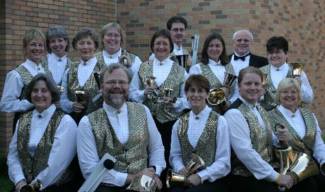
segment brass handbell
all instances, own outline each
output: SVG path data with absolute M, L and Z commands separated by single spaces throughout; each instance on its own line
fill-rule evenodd
M 125 49 L 122 49 L 122 52 L 120 57 L 119 58 L 119 62 L 122 66 L 123 65 L 128 68 L 130 67 L 132 63 L 131 59 L 129 55 Z
M 209 91 L 207 99 L 207 103 L 211 106 L 217 106 L 225 102 L 226 102 L 226 98 L 224 90 L 223 90 L 220 88 L 214 88 Z
M 161 90 L 159 95 L 158 102 L 162 103 L 165 102 L 164 98 L 170 98 L 172 97 L 173 89 L 171 88 L 165 88 Z M 174 99 L 170 102 L 174 103 L 175 102 L 177 98 L 173 98 Z
M 76 101 L 79 102 L 87 101 L 86 100 L 86 92 L 83 90 L 75 90 Z
M 267 79 L 267 74 L 263 73 L 262 76 L 262 85 L 264 89 L 267 87 L 267 82 L 268 84 Z
M 231 87 L 236 79 L 237 77 L 236 75 L 226 72 L 225 71 L 225 75 L 223 85 L 227 87 Z
M 145 83 L 147 87 L 155 89 L 157 88 L 157 85 L 155 81 L 156 78 L 153 76 L 150 76 L 146 77 Z M 158 94 L 157 90 L 156 90 L 151 94 L 146 97 L 151 100 L 155 98 L 157 98 Z
M 168 170 L 167 174 L 166 183 L 167 188 L 169 188 L 173 186 L 184 186 L 186 183 L 187 177 L 193 174 L 194 174 L 205 167 L 205 163 L 203 159 L 201 157 L 194 153 L 192 153 L 191 160 L 186 164 L 185 168 L 188 172 L 188 174 L 187 175 L 183 175 L 176 173 L 171 170 Z
M 303 69 L 303 64 L 301 63 L 291 63 L 292 69 L 292 75 L 295 79 L 295 77 L 300 77 L 302 73 Z

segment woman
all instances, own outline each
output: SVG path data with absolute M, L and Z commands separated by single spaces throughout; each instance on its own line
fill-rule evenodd
M 311 157 L 313 163 L 318 163 L 323 170 L 325 169 L 325 145 L 321 136 L 321 131 L 319 127 L 318 122 L 314 114 L 307 109 L 308 108 L 300 107 L 299 108 L 302 97 L 299 83 L 296 79 L 290 78 L 285 78 L 280 82 L 278 87 L 276 97 L 276 101 L 280 104 L 270 112 L 272 119 L 275 124 L 279 123 L 283 125 L 289 129 L 290 136 L 289 137 L 289 145 L 296 151 L 305 153 Z M 317 191 L 317 187 L 315 185 L 315 177 L 311 177 L 299 182 L 292 189 L 292 191 Z M 318 178 L 322 179 L 322 184 L 317 186 L 321 187 L 318 191 L 325 191 L 324 185 L 325 177 L 319 175 Z M 317 174 L 318 169 L 314 169 L 314 174 Z M 309 166 L 310 173 L 313 172 Z
M 275 101 L 275 97 L 277 88 L 281 80 L 287 77 L 294 77 L 300 82 L 301 86 L 301 99 L 303 103 L 308 104 L 312 103 L 314 95 L 313 90 L 309 82 L 308 78 L 306 74 L 302 69 L 296 70 L 293 69 L 293 64 L 287 64 L 288 56 L 288 51 L 289 47 L 288 42 L 284 37 L 279 36 L 275 36 L 270 38 L 267 42 L 266 46 L 267 52 L 267 57 L 270 64 L 261 68 L 261 69 L 266 76 L 266 87 L 265 94 L 261 102 L 263 107 L 268 110 L 272 110 L 277 105 Z M 297 73 L 294 71 L 300 71 Z
M 64 111 L 71 114 L 74 119 L 78 123 L 82 117 L 84 115 L 96 110 L 101 106 L 102 102 L 101 95 L 99 92 L 99 79 L 96 79 L 96 74 L 100 72 L 101 67 L 94 54 L 99 45 L 98 36 L 94 30 L 90 28 L 84 28 L 78 31 L 73 39 L 72 44 L 73 48 L 78 51 L 78 53 L 81 61 L 72 63 L 71 67 L 66 71 L 63 81 L 64 92 L 63 92 L 61 100 L 61 105 Z
M 231 64 L 229 63 L 224 40 L 220 34 L 216 33 L 209 34 L 204 42 L 202 52 L 201 58 L 201 62 L 197 65 L 192 66 L 189 73 L 192 74 L 201 74 L 207 78 L 211 84 L 211 88 L 221 88 L 225 91 L 225 96 L 228 100 L 231 96 L 235 88 L 234 83 L 225 85 L 224 82 L 226 74 L 235 76 L 234 70 Z
M 47 59 L 48 67 L 56 84 L 59 86 L 61 86 L 64 73 L 69 67 L 71 65 L 71 61 L 68 57 L 67 55 L 69 48 L 69 38 L 67 33 L 64 27 L 62 26 L 52 26 L 48 28 L 47 35 L 47 41 L 46 39 L 48 51 Z
M 142 62 L 139 57 L 134 54 L 130 53 L 125 49 L 124 49 L 126 42 L 126 37 L 125 32 L 118 23 L 114 22 L 106 24 L 102 27 L 101 32 L 101 38 L 103 47 L 103 51 L 97 53 L 96 56 L 98 60 L 101 64 L 108 65 L 112 64 L 113 63 L 120 63 L 124 65 L 131 70 L 132 74 L 136 74 L 137 73 Z M 121 60 L 125 60 L 126 62 L 121 61 Z
M 227 191 L 225 182 L 222 178 L 226 176 L 230 171 L 230 146 L 228 128 L 227 123 L 224 117 L 220 116 L 206 105 L 206 101 L 210 87 L 209 81 L 203 75 L 192 75 L 186 80 L 185 87 L 186 96 L 191 106 L 191 111 L 181 116 L 176 122 L 173 127 L 170 156 L 170 162 L 175 172 L 186 177 L 186 183 L 192 187 L 177 187 L 172 189 L 172 191 L 223 191 L 221 192 Z M 189 171 L 186 167 L 190 160 L 193 152 L 204 160 L 205 164 L 204 168 L 199 170 Z
M 230 140 L 234 154 L 232 165 L 232 185 L 233 191 L 250 191 L 276 192 L 279 191 L 278 186 L 282 186 L 290 189 L 293 184 L 293 178 L 288 175 L 282 175 L 275 171 L 271 165 L 273 160 L 272 151 L 272 144 L 276 143 L 277 139 L 272 133 L 271 125 L 269 117 L 266 111 L 258 103 L 263 91 L 262 82 L 263 74 L 259 69 L 252 67 L 248 67 L 241 70 L 238 77 L 238 82 L 240 97 L 231 105 L 229 110 L 224 114 L 227 121 L 230 132 Z M 286 142 L 287 129 L 280 129 L 276 131 L 280 140 Z
M 187 104 L 184 92 L 184 83 L 187 76 L 186 70 L 170 59 L 170 54 L 173 50 L 173 45 L 170 34 L 167 30 L 160 30 L 153 35 L 150 45 L 151 49 L 154 54 L 154 59 L 143 63 L 141 65 L 138 73 L 134 75 L 130 85 L 130 98 L 135 101 L 147 105 L 154 117 L 158 129 L 161 135 L 165 149 L 165 156 L 166 162 L 168 161 L 170 145 L 170 140 L 172 127 L 181 112 L 187 105 Z M 154 78 L 154 85 L 149 87 L 147 81 L 150 78 Z
M 48 191 L 56 191 L 65 189 L 70 185 L 65 185 L 69 180 L 67 169 L 76 152 L 76 134 L 77 126 L 71 117 L 58 110 L 54 104 L 59 98 L 59 94 L 54 82 L 47 76 L 43 74 L 37 74 L 31 81 L 26 90 L 27 100 L 35 106 L 35 109 L 22 115 L 17 122 L 15 132 L 9 146 L 8 159 L 7 158 L 9 176 L 11 180 L 15 185 L 16 192 L 23 191 L 23 188 L 34 188 L 35 191 L 41 190 Z
M 29 83 L 33 77 L 39 73 L 43 73 L 48 72 L 47 66 L 41 61 L 45 55 L 46 51 L 46 42 L 45 35 L 38 29 L 33 29 L 26 31 L 23 40 L 23 44 L 24 54 L 26 58 L 25 62 L 21 64 L 16 68 L 8 73 L 6 76 L 3 92 L 0 104 L 0 111 L 9 112 L 23 112 L 28 110 L 32 108 L 33 104 L 28 101 L 25 97 L 25 88 Z

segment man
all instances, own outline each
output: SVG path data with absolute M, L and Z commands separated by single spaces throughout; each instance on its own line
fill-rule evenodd
M 151 177 L 159 189 L 162 185 L 159 176 L 161 172 L 166 166 L 164 159 L 164 148 L 162 144 L 161 137 L 158 131 L 148 108 L 141 104 L 135 103 L 127 102 L 130 77 L 127 70 L 124 66 L 117 64 L 112 64 L 108 66 L 105 66 L 101 73 L 101 90 L 103 94 L 104 103 L 102 108 L 82 118 L 79 124 L 77 141 L 78 147 L 77 147 L 80 166 L 84 177 L 87 178 L 105 153 L 108 153 L 118 159 L 115 163 L 114 168 L 106 172 L 103 181 L 96 191 L 125 191 L 129 184 L 136 185 L 138 180 L 144 175 Z M 138 191 L 138 189 L 131 188 L 130 190 Z
M 253 34 L 248 30 L 244 29 L 236 31 L 233 35 L 233 50 L 234 52 L 230 55 L 229 56 L 230 63 L 231 63 L 234 69 L 236 75 L 238 76 L 240 70 L 246 67 L 251 66 L 259 68 L 268 64 L 268 62 L 266 58 L 252 54 L 250 49 L 253 41 Z M 239 93 L 237 88 L 235 91 L 233 95 L 230 99 L 231 102 L 233 102 L 239 97 Z

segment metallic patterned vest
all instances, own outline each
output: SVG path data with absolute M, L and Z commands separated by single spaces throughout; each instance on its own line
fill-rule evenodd
M 275 125 L 275 124 L 279 123 L 287 127 L 290 133 L 289 140 L 289 145 L 296 151 L 303 152 L 311 156 L 312 158 L 317 127 L 313 114 L 307 109 L 305 108 L 300 108 L 300 111 L 304 120 L 306 127 L 306 129 L 305 136 L 301 139 L 295 130 L 286 119 L 281 112 L 277 109 L 273 109 L 270 113 L 270 114 L 272 118 L 272 124 Z
M 141 104 L 127 102 L 128 117 L 129 131 L 129 137 L 127 143 L 123 144 L 120 143 L 107 117 L 105 110 L 101 108 L 92 113 L 88 115 L 89 120 L 92 127 L 92 131 L 94 135 L 98 154 L 100 159 L 106 152 L 118 159 L 113 168 L 121 172 L 128 173 L 135 173 L 147 167 L 148 163 L 148 146 L 149 138 L 147 120 L 145 109 Z
M 93 99 L 99 94 L 99 88 L 95 79 L 94 74 L 96 72 L 100 72 L 101 68 L 99 62 L 97 62 L 89 78 L 86 82 L 84 86 L 80 86 L 78 80 L 78 68 L 79 62 L 73 62 L 71 65 L 68 75 L 68 97 L 70 101 L 76 101 L 75 91 L 78 90 L 82 90 L 86 91 L 89 95 L 89 99 L 87 108 L 86 113 L 87 114 L 96 110 L 101 107 L 103 101 L 101 97 L 94 102 L 93 103 Z
M 34 76 L 22 65 L 20 65 L 14 70 L 18 72 L 21 77 L 23 81 L 24 86 L 20 96 L 19 98 L 22 99 L 26 97 L 26 93 L 25 89 L 28 84 L 30 83 Z M 48 68 L 48 67 L 47 63 L 42 62 L 42 64 L 41 64 L 44 69 L 45 73 L 47 74 L 51 74 Z
M 100 64 L 101 68 L 106 65 L 104 60 L 103 53 L 101 50 L 99 53 L 98 51 L 95 55 L 95 57 L 96 57 L 99 64 Z M 127 56 L 131 59 L 131 63 L 134 63 L 136 57 L 137 56 L 129 52 L 126 52 Z M 123 50 L 122 51 L 123 53 Z
M 166 79 L 163 84 L 160 85 L 159 90 L 161 91 L 165 89 L 166 88 L 172 89 L 173 90 L 171 96 L 176 98 L 180 97 L 180 92 L 181 86 L 184 82 L 184 77 L 185 69 L 174 62 L 173 64 L 167 78 Z M 180 113 L 177 113 L 173 108 L 169 108 L 164 106 L 165 104 L 155 102 L 151 100 L 145 98 L 144 103 L 150 110 L 153 115 L 160 123 L 164 123 L 170 121 L 176 120 L 179 117 Z M 148 76 L 153 76 L 153 64 L 151 60 L 149 62 L 145 62 L 141 64 L 139 71 L 139 75 L 141 83 L 140 84 L 140 88 L 142 91 L 145 87 L 145 82 Z
M 195 148 L 193 148 L 188 139 L 188 133 L 187 135 L 188 129 L 189 116 L 190 112 L 185 114 L 180 117 L 179 126 L 177 131 L 182 153 L 182 158 L 185 165 L 191 160 L 191 154 L 194 153 L 199 156 L 204 160 L 206 166 L 210 166 L 215 160 L 216 142 L 216 136 L 218 120 L 218 115 L 216 112 L 212 111 L 210 113 L 204 129 Z
M 270 64 L 261 68 L 261 71 L 265 74 L 267 75 L 266 82 L 267 80 L 266 91 L 264 97 L 261 101 L 260 103 L 267 111 L 271 110 L 277 106 L 278 105 L 276 102 L 276 96 L 277 88 L 275 88 L 272 82 L 270 70 L 271 65 Z M 292 69 L 291 65 L 289 65 L 289 69 L 286 77 L 292 77 Z
M 271 163 L 273 159 L 272 150 L 272 130 L 271 125 L 268 114 L 262 107 L 258 105 L 256 106 L 264 122 L 265 126 L 265 128 L 264 128 L 260 126 L 257 118 L 247 105 L 243 103 L 241 103 L 241 104 L 238 108 L 238 109 L 242 114 L 246 120 L 247 123 L 250 130 L 250 137 L 252 144 L 253 149 L 261 156 L 261 158 L 267 162 Z M 234 175 L 246 176 L 251 176 L 253 175 L 249 171 L 237 158 L 233 161 L 233 170 L 232 170 Z
M 60 111 L 56 110 L 53 115 L 39 143 L 37 147 L 33 156 L 28 152 L 28 145 L 30 138 L 30 132 L 32 116 L 32 111 L 26 113 L 22 115 L 22 116 L 19 120 L 19 126 L 17 132 L 17 146 L 18 154 L 27 183 L 29 183 L 43 170 L 48 166 L 47 164 L 57 127 L 59 126 L 60 122 L 64 115 L 64 113 Z

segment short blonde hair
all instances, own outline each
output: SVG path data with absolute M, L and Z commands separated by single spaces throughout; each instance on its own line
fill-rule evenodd
M 280 92 L 286 89 L 291 88 L 295 88 L 298 93 L 298 100 L 301 101 L 301 94 L 300 90 L 301 90 L 299 82 L 296 79 L 292 78 L 286 78 L 282 80 L 281 80 L 278 86 L 276 94 L 275 100 L 277 104 L 280 104 Z
M 36 28 L 32 28 L 32 29 L 27 30 L 24 35 L 23 42 L 23 47 L 25 55 L 26 53 L 26 49 L 29 43 L 33 40 L 37 39 L 41 39 L 44 43 L 44 49 L 46 49 L 46 39 L 45 35 L 41 30 Z
M 123 48 L 125 47 L 126 41 L 126 36 L 125 32 L 120 25 L 121 24 L 119 24 L 115 22 L 110 22 L 112 23 L 109 23 L 103 26 L 101 30 L 101 41 L 102 41 L 106 33 L 109 29 L 113 28 L 118 29 L 116 30 L 120 33 L 121 39 L 121 45 L 119 45 Z M 102 45 L 102 46 L 104 50 L 104 45 Z

